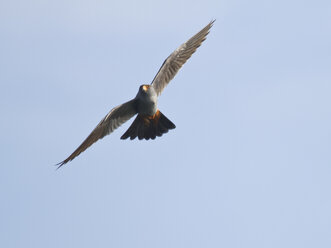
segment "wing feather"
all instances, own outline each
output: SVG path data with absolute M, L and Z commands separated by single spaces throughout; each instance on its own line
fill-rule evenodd
M 136 108 L 136 100 L 134 99 L 112 109 L 99 123 L 90 134 L 82 143 L 68 158 L 61 162 L 57 164 L 59 169 L 63 165 L 72 160 L 89 147 L 97 141 L 107 135 L 113 132 L 117 128 L 132 117 L 137 113 Z
M 153 80 L 151 84 L 157 92 L 157 95 L 160 95 L 163 90 L 167 85 L 174 77 L 183 65 L 191 56 L 202 43 L 206 38 L 215 20 L 213 20 L 199 32 L 187 41 L 180 46 L 170 55 L 168 57 L 163 63 L 161 67 L 156 75 Z

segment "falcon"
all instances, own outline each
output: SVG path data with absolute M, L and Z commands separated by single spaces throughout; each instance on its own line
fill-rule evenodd
M 168 119 L 165 115 L 161 113 L 157 106 L 157 100 L 163 90 L 174 77 L 183 65 L 191 56 L 206 38 L 215 20 L 213 20 L 200 31 L 180 46 L 166 58 L 150 85 L 141 85 L 135 98 L 112 109 L 99 123 L 90 134 L 82 143 L 68 158 L 57 164 L 59 168 L 79 155 L 98 140 L 111 133 L 121 125 L 137 114 L 136 118 L 126 132 L 121 137 L 121 139 L 125 139 L 129 138 L 133 141 L 137 136 L 139 140 L 145 139 L 147 140 L 151 139 L 154 140 L 157 136 L 159 137 L 170 130 L 175 128 L 175 124 Z

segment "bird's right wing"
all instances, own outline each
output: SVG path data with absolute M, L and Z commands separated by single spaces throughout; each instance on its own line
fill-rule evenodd
M 132 117 L 137 113 L 136 108 L 136 100 L 134 99 L 114 108 L 104 117 L 90 134 L 83 142 L 68 158 L 61 162 L 57 164 L 59 169 L 63 165 L 72 160 L 98 140 L 111 133 L 117 128 Z

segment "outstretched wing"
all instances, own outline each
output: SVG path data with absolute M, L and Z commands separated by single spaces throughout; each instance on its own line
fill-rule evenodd
M 191 38 L 176 49 L 163 63 L 161 67 L 153 80 L 151 84 L 157 92 L 157 95 L 160 95 L 163 90 L 167 85 L 174 77 L 182 66 L 191 56 L 206 38 L 207 35 L 215 20 L 213 20 L 205 27 L 199 32 Z
M 59 169 L 63 165 L 72 160 L 98 140 L 111 133 L 117 128 L 132 117 L 137 113 L 136 108 L 136 100 L 134 99 L 112 109 L 100 122 L 90 134 L 83 142 L 68 158 L 61 162 L 57 164 Z

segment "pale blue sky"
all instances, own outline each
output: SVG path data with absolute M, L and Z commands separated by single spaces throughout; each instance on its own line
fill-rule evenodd
M 331 13 L 331 1 L 219 1 L 22 1 L 0 1 L 0 106 L 1 116 L 0 231 L 0 247 L 81 247 L 165 247 L 226 247 L 230 248 L 249 247 L 256 248 L 275 247 L 331 247 Z M 73 161 L 56 172 L 53 165 L 61 161 L 74 150 L 111 108 L 134 97 L 141 83 L 150 83 L 165 58 L 178 46 L 215 18 L 216 22 L 207 39 L 165 90 L 159 101 L 160 110 L 178 127 L 155 141 L 124 141 L 119 138 L 130 125 L 131 120 L 109 136 L 98 142 Z

